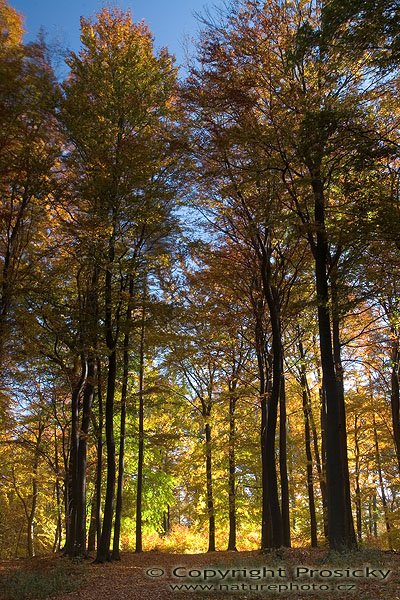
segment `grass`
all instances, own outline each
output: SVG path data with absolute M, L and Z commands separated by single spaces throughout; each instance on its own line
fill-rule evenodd
M 83 565 L 75 562 L 61 560 L 50 568 L 45 570 L 32 569 L 27 571 L 18 569 L 3 575 L 0 580 L 0 600 L 30 600 L 43 599 L 55 596 L 61 593 L 74 591 L 80 587 L 82 583 L 84 571 Z

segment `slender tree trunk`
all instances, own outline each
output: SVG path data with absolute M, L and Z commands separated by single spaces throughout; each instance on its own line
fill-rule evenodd
M 62 518 L 61 499 L 61 495 L 60 484 L 57 478 L 56 480 L 55 485 L 55 494 L 57 506 L 57 516 L 56 527 L 53 546 L 53 553 L 59 552 L 61 547 L 62 531 Z
M 87 444 L 92 406 L 95 391 L 96 371 L 96 362 L 95 357 L 92 353 L 88 356 L 87 365 L 87 376 L 86 383 L 83 395 L 81 428 L 79 436 L 77 474 L 77 492 L 76 496 L 77 500 L 76 509 L 76 536 L 74 554 L 76 556 L 86 556 L 86 481 L 87 459 Z
M 96 484 L 92 497 L 90 508 L 90 521 L 88 534 L 87 551 L 89 553 L 95 551 L 96 547 L 96 526 L 97 528 L 96 519 Z
M 97 358 L 97 369 L 98 387 L 97 391 L 98 401 L 98 418 L 97 441 L 97 453 L 96 476 L 96 549 L 99 547 L 101 535 L 101 507 L 102 485 L 103 459 L 103 398 L 102 375 L 101 362 L 99 358 Z
M 256 319 L 255 340 L 256 338 L 256 349 L 258 369 L 261 410 L 261 427 L 260 434 L 261 456 L 261 463 L 262 471 L 261 475 L 262 485 L 262 512 L 261 535 L 261 551 L 265 551 L 272 546 L 272 530 L 271 513 L 268 498 L 268 479 L 267 456 L 267 446 L 266 441 L 267 433 L 268 411 L 268 369 L 266 368 L 267 362 L 265 359 L 265 350 L 263 336 L 261 306 L 256 307 L 255 315 Z
M 282 365 L 282 378 L 280 394 L 280 427 L 279 450 L 280 475 L 281 483 L 282 522 L 283 528 L 283 545 L 287 547 L 291 547 L 290 522 L 289 487 L 287 463 L 287 425 L 286 402 L 285 383 Z
M 76 536 L 77 517 L 78 471 L 79 428 L 79 399 L 85 384 L 87 376 L 87 362 L 83 352 L 80 359 L 81 363 L 81 375 L 73 390 L 71 402 L 71 411 L 72 415 L 71 424 L 70 451 L 68 469 L 67 514 L 66 518 L 67 522 L 67 536 L 65 550 L 68 556 L 73 557 L 74 553 Z
M 96 433 L 96 475 L 94 485 L 94 491 L 92 499 L 91 516 L 88 538 L 88 552 L 94 552 L 99 546 L 101 534 L 101 500 L 102 478 L 102 472 L 103 428 L 103 410 L 102 389 L 101 366 L 101 362 L 98 355 L 96 359 L 97 373 L 97 387 L 98 409 L 98 421 L 96 422 L 92 412 L 93 426 Z
M 308 414 L 310 426 L 312 434 L 313 445 L 315 460 L 318 476 L 320 490 L 322 503 L 323 525 L 323 530 L 325 538 L 327 538 L 327 502 L 326 479 L 326 471 L 324 467 L 324 463 L 321 459 L 319 448 L 319 442 L 317 430 L 314 418 L 311 400 L 311 394 L 307 381 Z M 325 453 L 324 446 L 321 440 L 321 454 Z M 322 416 L 322 417 L 326 423 L 326 416 Z
M 273 357 L 272 370 L 272 385 L 268 403 L 268 413 L 265 444 L 267 475 L 267 495 L 270 509 L 272 526 L 272 547 L 279 548 L 283 543 L 283 526 L 281 508 L 279 503 L 278 484 L 275 451 L 276 432 L 278 412 L 281 391 L 283 358 L 279 309 L 279 302 L 276 289 L 271 285 L 270 254 L 263 245 L 262 254 L 262 265 L 263 288 L 269 311 L 272 334 L 272 353 Z
M 302 342 L 300 340 L 299 345 L 299 350 L 301 359 L 300 372 L 300 378 L 302 389 L 302 402 L 304 418 L 305 444 L 305 448 L 307 463 L 307 486 L 309 502 L 310 522 L 311 547 L 317 547 L 318 543 L 317 538 L 317 525 L 315 505 L 313 467 L 313 463 L 311 445 L 310 418 L 310 400 L 308 392 L 308 385 L 306 371 L 304 363 L 305 356 Z
M 237 528 L 236 515 L 236 421 L 235 412 L 237 399 L 236 392 L 236 381 L 234 381 L 229 383 L 229 464 L 229 478 L 228 482 L 229 500 L 229 530 L 228 551 L 236 551 L 236 532 Z
M 399 350 L 399 340 L 396 331 L 392 327 L 392 338 L 393 336 L 391 359 L 392 366 L 391 373 L 391 409 L 393 432 L 397 460 L 399 472 L 400 474 L 400 397 L 399 374 L 400 367 Z
M 62 529 L 62 506 L 61 493 L 59 477 L 59 471 L 60 467 L 59 462 L 59 452 L 58 448 L 57 427 L 54 427 L 54 460 L 55 478 L 56 476 L 55 485 L 55 494 L 57 506 L 57 517 L 56 528 L 53 546 L 53 553 L 57 552 L 61 549 Z
M 290 505 L 292 509 L 292 517 L 291 521 L 293 530 L 296 530 L 297 526 L 296 513 L 297 501 L 296 492 L 294 486 L 290 486 L 289 490 L 290 494 Z M 292 481 L 294 480 L 294 466 L 293 453 L 289 451 L 288 458 L 288 468 L 289 480 Z
M 372 506 L 372 502 L 371 497 L 370 495 L 368 502 L 368 530 L 369 536 L 372 536 L 373 532 L 373 523 Z
M 64 537 L 65 541 L 63 549 L 63 552 L 66 553 L 67 545 L 67 541 L 69 538 L 68 530 L 69 526 L 69 509 L 70 505 L 69 496 L 70 487 L 69 464 L 70 442 L 69 444 L 70 434 L 70 429 L 67 425 L 61 428 L 62 433 L 61 446 L 63 466 L 63 483 L 62 490 L 64 509 L 63 513 L 64 517 L 64 529 L 65 535 Z M 57 408 L 55 402 L 53 402 L 53 410 L 55 419 L 59 422 L 57 415 Z
M 113 520 L 116 473 L 115 441 L 114 436 L 114 406 L 117 370 L 117 356 L 118 324 L 117 322 L 117 331 L 114 336 L 113 329 L 112 306 L 112 266 L 115 257 L 114 234 L 110 237 L 109 248 L 109 266 L 106 271 L 105 278 L 105 339 L 109 355 L 108 356 L 107 390 L 106 395 L 105 419 L 107 461 L 107 476 L 105 501 L 101 536 L 97 551 L 96 562 L 103 563 L 111 560 L 110 546 Z
M 42 423 L 39 423 L 39 429 L 37 441 L 36 440 L 34 459 L 32 473 L 32 493 L 31 508 L 28 515 L 27 530 L 27 544 L 28 556 L 31 558 L 35 556 L 35 542 L 34 527 L 37 508 L 38 500 L 38 470 L 40 455 L 40 449 L 42 434 L 44 429 Z
M 71 513 L 70 490 L 71 488 L 70 483 L 69 472 L 69 468 L 65 472 L 63 495 L 64 505 L 65 529 L 65 543 L 63 551 L 68 556 L 68 543 L 70 539 L 70 533 Z M 67 466 L 69 467 L 69 461 Z
M 320 410 L 321 438 L 321 469 L 319 470 L 320 486 L 323 508 L 323 513 L 324 535 L 327 540 L 329 536 L 328 531 L 328 501 L 327 484 L 326 461 L 326 430 L 327 426 L 326 398 L 319 366 L 318 367 L 319 390 Z M 314 441 L 315 456 L 318 456 L 318 450 L 317 437 L 315 434 Z M 316 432 L 315 423 L 313 431 Z
M 114 428 L 113 422 L 114 414 L 114 402 L 117 364 L 116 349 L 113 349 L 108 360 L 108 367 L 107 388 L 105 412 L 106 445 L 107 455 L 107 469 L 106 492 L 103 519 L 103 523 L 100 541 L 97 551 L 96 562 L 102 563 L 111 560 L 110 547 L 113 517 L 116 471 Z
M 375 413 L 373 416 L 373 428 L 374 436 L 375 454 L 379 480 L 379 484 L 381 492 L 381 499 L 384 512 L 385 525 L 387 533 L 388 545 L 390 550 L 393 550 L 391 535 L 391 524 L 389 516 L 389 511 L 385 488 L 382 469 L 382 464 L 379 445 L 376 424 Z
M 102 392 L 101 369 L 101 362 L 98 355 L 96 359 L 97 373 L 97 387 L 98 409 L 98 419 L 97 423 L 92 412 L 93 425 L 96 435 L 96 475 L 94 485 L 94 490 L 92 498 L 90 526 L 89 527 L 87 552 L 93 552 L 98 548 L 101 535 L 101 498 L 102 476 L 102 458 L 103 436 L 103 413 Z
M 312 405 L 312 398 L 306 375 L 307 392 L 309 411 L 309 418 L 313 441 L 313 447 L 319 482 L 322 503 L 323 523 L 323 529 L 324 537 L 328 539 L 327 501 L 326 478 L 326 454 L 325 450 L 326 410 L 326 405 L 319 362 L 317 365 L 318 389 L 320 407 L 321 439 L 321 454 L 319 448 L 319 439 L 315 422 Z M 314 342 L 314 348 L 317 354 L 315 346 L 315 339 Z
M 136 508 L 136 542 L 135 553 L 141 553 L 143 549 L 142 536 L 142 511 L 143 489 L 143 477 L 144 455 L 144 378 L 145 356 L 145 295 L 144 293 L 142 316 L 140 341 L 139 376 L 139 408 L 138 439 L 138 462 L 137 485 Z
M 375 538 L 377 538 L 378 534 L 377 519 L 377 497 L 376 493 L 374 493 L 373 498 L 373 533 Z
M 205 420 L 205 432 L 206 442 L 205 446 L 206 460 L 206 480 L 207 502 L 207 510 L 209 527 L 208 544 L 208 552 L 214 552 L 216 548 L 215 543 L 215 522 L 214 501 L 213 492 L 212 469 L 212 439 L 210 419 L 211 415 L 211 400 L 207 403 L 203 402 L 203 416 Z
M 121 524 L 124 471 L 125 437 L 126 439 L 126 409 L 128 384 L 130 336 L 129 328 L 131 324 L 132 309 L 131 304 L 133 293 L 133 277 L 130 275 L 129 288 L 129 297 L 126 318 L 126 329 L 124 337 L 123 366 L 121 400 L 120 429 L 119 457 L 118 462 L 118 472 L 117 491 L 116 506 L 112 558 L 115 560 L 120 560 L 120 538 Z
M 360 454 L 359 439 L 359 435 L 358 414 L 355 415 L 354 430 L 355 460 L 355 495 L 356 517 L 357 539 L 361 544 L 362 538 L 362 509 L 361 502 L 360 479 Z
M 318 320 L 321 362 L 327 410 L 326 429 L 326 457 L 327 479 L 328 521 L 328 533 L 330 548 L 334 550 L 343 551 L 356 547 L 356 541 L 349 525 L 352 519 L 351 508 L 348 503 L 349 493 L 346 487 L 346 469 L 347 457 L 343 453 L 343 438 L 345 427 L 345 423 L 341 409 L 332 348 L 332 339 L 329 306 L 329 293 L 327 273 L 328 255 L 328 249 L 325 225 L 325 202 L 322 179 L 318 173 L 314 173 L 312 184 L 315 203 L 315 221 L 317 229 L 317 240 L 315 250 L 315 268 L 318 305 Z
M 167 535 L 170 531 L 170 507 L 171 506 L 167 505 L 167 510 L 163 512 L 163 535 Z

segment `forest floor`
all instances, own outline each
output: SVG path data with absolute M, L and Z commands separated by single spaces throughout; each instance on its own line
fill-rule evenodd
M 57 597 L 57 600 L 190 600 L 198 596 L 204 600 L 241 600 L 265 598 L 323 600 L 339 599 L 348 600 L 400 600 L 400 553 L 369 550 L 347 555 L 328 554 L 324 549 L 285 549 L 267 554 L 256 552 L 219 552 L 203 554 L 171 554 L 151 552 L 141 554 L 123 553 L 121 561 L 100 565 L 88 559 L 81 564 L 74 564 L 66 558 L 56 557 L 4 561 L 0 562 L 0 597 L 9 599 Z M 53 592 L 23 592 L 19 587 L 17 575 L 28 574 L 39 578 L 45 573 L 49 576 L 57 572 L 59 589 L 55 597 Z M 1 576 L 4 580 L 14 576 L 14 592 L 1 587 Z

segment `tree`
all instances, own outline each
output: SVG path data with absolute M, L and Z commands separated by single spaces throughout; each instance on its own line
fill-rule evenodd
M 165 50 L 155 57 L 150 32 L 144 24 L 134 24 L 129 13 L 104 9 L 93 22 L 82 19 L 82 50 L 79 55 L 72 54 L 68 61 L 71 73 L 64 85 L 65 95 L 62 110 L 62 119 L 71 143 L 71 152 L 67 160 L 76 173 L 74 198 L 85 205 L 79 208 L 86 231 L 81 230 L 87 263 L 92 270 L 99 268 L 105 274 L 99 282 L 102 287 L 103 344 L 106 355 L 106 385 L 105 418 L 107 458 L 107 481 L 102 533 L 97 554 L 98 562 L 109 561 L 116 476 L 114 426 L 114 408 L 119 350 L 121 343 L 122 311 L 130 279 L 143 269 L 143 256 L 161 246 L 159 241 L 168 236 L 174 227 L 171 215 L 173 200 L 170 178 L 174 158 L 168 150 L 171 139 L 171 103 L 175 74 L 171 58 Z
M 7 366 L 7 356 L 11 353 L 10 336 L 17 326 L 16 308 L 23 302 L 24 287 L 23 283 L 35 254 L 35 249 L 41 242 L 42 228 L 46 226 L 46 208 L 51 199 L 54 182 L 54 172 L 59 154 L 61 141 L 55 116 L 55 110 L 59 97 L 54 75 L 46 59 L 47 50 L 43 42 L 38 42 L 25 46 L 21 43 L 22 31 L 22 18 L 2 0 L 0 7 L 0 22 L 2 41 L 0 52 L 0 124 L 1 128 L 0 141 L 1 210 L 0 217 L 0 356 L 2 387 Z

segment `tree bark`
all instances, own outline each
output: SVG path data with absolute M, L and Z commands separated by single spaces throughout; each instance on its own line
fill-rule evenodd
M 76 504 L 76 535 L 74 553 L 75 556 L 86 556 L 86 482 L 88 437 L 92 406 L 95 391 L 96 371 L 96 360 L 94 354 L 90 353 L 87 360 L 87 375 L 85 387 L 83 394 L 81 427 L 79 435 L 79 441 L 77 457 L 77 481 Z
M 325 441 L 326 418 L 325 401 L 319 362 L 317 365 L 318 391 L 320 405 L 321 441 L 321 453 L 319 447 L 319 438 L 313 412 L 311 391 L 308 384 L 307 375 L 304 362 L 306 358 L 303 343 L 301 346 L 300 355 L 305 376 L 303 380 L 306 387 L 307 396 L 308 416 L 310 428 L 312 435 L 312 445 L 314 452 L 315 462 L 317 470 L 322 503 L 323 523 L 323 532 L 326 539 L 328 538 L 327 517 L 327 502 L 326 479 Z M 317 353 L 315 346 L 315 338 L 314 341 L 314 351 Z
M 114 416 L 114 403 L 117 365 L 116 349 L 114 348 L 111 352 L 108 361 L 107 393 L 106 395 L 105 418 L 106 448 L 107 452 L 107 469 L 106 492 L 101 536 L 99 545 L 97 551 L 96 562 L 104 563 L 111 560 L 110 547 L 113 517 L 116 473 L 115 445 L 113 420 Z
M 381 493 L 381 499 L 384 512 L 385 525 L 387 533 L 388 545 L 390 550 L 393 550 L 391 528 L 392 530 L 389 514 L 389 509 L 386 494 L 383 476 L 382 468 L 382 464 L 379 445 L 376 424 L 375 413 L 373 416 L 373 429 L 374 437 L 375 455 Z
M 354 430 L 355 461 L 354 472 L 355 470 L 355 496 L 356 518 L 357 539 L 361 544 L 362 540 L 362 509 L 361 502 L 360 479 L 360 454 L 359 439 L 359 435 L 358 414 L 355 415 Z
M 228 482 L 229 504 L 229 528 L 228 551 L 237 551 L 236 544 L 237 527 L 236 516 L 236 421 L 235 412 L 237 400 L 236 391 L 236 381 L 231 381 L 229 384 L 229 477 Z
M 393 433 L 397 460 L 398 464 L 399 473 L 400 475 L 400 396 L 399 373 L 400 368 L 399 345 L 399 341 L 397 333 L 393 327 L 392 329 L 392 343 L 391 362 L 392 366 L 391 371 L 391 409 Z
M 346 428 L 346 416 L 344 386 L 344 374 L 341 356 L 340 331 L 340 321 L 339 294 L 337 278 L 336 265 L 331 271 L 331 288 L 332 310 L 332 328 L 333 350 L 339 402 L 340 421 L 343 425 L 341 433 L 342 454 L 345 459 L 343 462 L 344 476 L 348 522 L 347 529 L 352 540 L 356 543 L 356 538 L 352 513 L 351 506 L 350 479 L 348 463 L 347 433 Z
M 280 468 L 281 490 L 282 517 L 283 533 L 283 546 L 287 547 L 291 547 L 290 516 L 289 487 L 287 463 L 287 425 L 286 402 L 285 384 L 283 366 L 282 367 L 282 377 L 280 395 L 280 426 L 279 449 L 279 460 Z
M 113 518 L 116 474 L 115 442 L 114 435 L 114 404 L 116 383 L 117 367 L 117 351 L 116 347 L 118 336 L 118 332 L 114 335 L 113 330 L 112 307 L 112 272 L 111 268 L 115 257 L 114 237 L 115 233 L 115 222 L 114 225 L 114 232 L 109 241 L 109 265 L 106 271 L 105 278 L 105 339 L 108 352 L 108 365 L 105 413 L 105 423 L 107 462 L 107 475 L 105 500 L 102 530 L 100 540 L 97 551 L 96 562 L 101 563 L 111 560 L 110 548 Z M 115 211 L 113 211 L 113 219 L 115 219 Z
M 304 363 L 305 356 L 302 342 L 300 339 L 299 346 L 299 351 L 301 360 L 300 369 L 300 378 L 302 389 L 302 402 L 304 418 L 305 448 L 307 463 L 307 486 L 309 502 L 310 522 L 311 547 L 317 547 L 318 543 L 317 536 L 317 525 L 315 505 L 313 466 L 313 462 L 311 446 L 310 415 L 310 400 L 308 392 L 308 385 L 306 371 Z
M 141 553 L 143 549 L 142 532 L 142 511 L 143 489 L 143 477 L 144 455 L 144 378 L 145 356 L 145 304 L 143 298 L 142 319 L 141 326 L 140 345 L 139 354 L 140 352 L 139 365 L 139 404 L 138 443 L 138 461 L 137 484 L 136 509 L 136 540 L 135 553 Z
M 96 526 L 97 528 L 96 519 L 96 483 L 95 488 L 92 497 L 90 508 L 90 521 L 88 534 L 87 551 L 89 553 L 95 551 L 96 547 Z
M 57 433 L 57 426 L 54 429 L 54 467 L 56 480 L 55 481 L 55 494 L 57 506 L 57 519 L 56 528 L 53 546 L 53 554 L 59 551 L 61 547 L 62 531 L 62 511 L 61 488 L 59 478 L 59 471 L 60 467 L 59 462 L 59 455 Z
M 315 265 L 316 285 L 318 304 L 318 322 L 321 360 L 327 412 L 326 427 L 326 458 L 327 480 L 328 524 L 328 535 L 330 548 L 339 551 L 343 551 L 355 548 L 356 544 L 354 533 L 348 525 L 352 522 L 351 507 L 347 501 L 350 496 L 349 491 L 346 487 L 346 475 L 347 457 L 343 452 L 343 438 L 345 427 L 344 415 L 341 408 L 332 347 L 332 337 L 329 307 L 329 293 L 327 272 L 328 256 L 328 249 L 325 225 L 325 201 L 322 181 L 319 173 L 314 173 L 312 183 L 315 205 L 315 221 L 317 229 L 317 239 L 315 249 Z
M 97 369 L 98 387 L 97 391 L 98 399 L 98 419 L 97 442 L 97 453 L 96 476 L 96 549 L 99 547 L 101 535 L 101 507 L 102 485 L 103 459 L 103 422 L 104 418 L 103 409 L 103 394 L 101 361 L 97 357 Z
M 124 337 L 123 366 L 121 400 L 120 429 L 120 440 L 119 447 L 118 470 L 117 493 L 112 556 L 113 560 L 120 560 L 120 539 L 123 489 L 124 473 L 124 459 L 125 449 L 126 427 L 126 410 L 129 368 L 129 364 L 130 334 L 129 330 L 131 323 L 132 309 L 131 304 L 133 293 L 133 277 L 130 275 L 129 286 L 129 294 L 128 305 L 126 315 L 126 328 Z
M 67 525 L 66 529 L 67 535 L 65 551 L 68 556 L 73 557 L 74 555 L 77 525 L 78 481 L 78 460 L 79 438 L 79 399 L 86 382 L 87 374 L 87 362 L 83 351 L 80 358 L 81 370 L 80 378 L 73 389 L 71 401 L 71 424 L 70 453 L 68 467 L 68 487 L 66 495 L 67 499 L 67 515 L 66 517 Z
M 277 291 L 271 282 L 270 252 L 263 244 L 260 251 L 262 256 L 262 273 L 263 289 L 268 307 L 272 333 L 272 384 L 268 402 L 268 414 L 265 432 L 265 453 L 266 457 L 267 495 L 271 517 L 272 529 L 272 547 L 279 548 L 283 543 L 283 525 L 281 509 L 279 501 L 277 471 L 276 467 L 275 448 L 278 409 L 281 393 L 283 358 L 279 309 L 279 302 Z
M 266 442 L 268 415 L 268 387 L 269 375 L 268 362 L 265 356 L 265 347 L 262 323 L 262 302 L 259 302 L 254 308 L 256 323 L 255 330 L 256 350 L 259 380 L 259 389 L 261 409 L 261 422 L 260 435 L 261 457 L 261 465 L 262 471 L 261 475 L 262 489 L 262 496 L 261 501 L 262 505 L 261 540 L 261 552 L 269 549 L 272 545 L 272 530 L 271 513 L 268 498 L 268 479 L 267 456 L 267 446 Z
M 318 361 L 317 366 L 318 385 L 320 406 L 321 447 L 321 454 L 319 459 L 318 437 L 311 407 L 310 416 L 313 433 L 314 447 L 314 451 L 317 463 L 317 467 L 319 476 L 321 494 L 323 509 L 323 517 L 324 535 L 327 540 L 328 538 L 328 511 L 327 488 L 326 465 L 326 402 L 325 391 L 323 385 L 320 363 Z M 309 398 L 311 395 L 310 390 L 308 390 Z
M 212 448 L 211 444 L 212 442 L 211 425 L 209 421 L 211 416 L 211 402 L 206 403 L 203 399 L 203 416 L 205 420 L 205 430 L 206 442 L 205 446 L 206 460 L 206 481 L 207 503 L 207 510 L 209 527 L 208 538 L 208 548 L 207 552 L 214 552 L 216 548 L 215 543 L 215 522 L 214 501 L 213 492 L 212 469 Z

